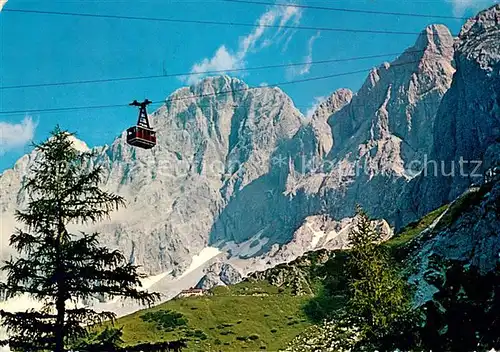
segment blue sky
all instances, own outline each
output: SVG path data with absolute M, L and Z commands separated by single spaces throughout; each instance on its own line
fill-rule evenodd
M 417 35 L 393 35 L 265 28 L 258 24 L 347 28 L 419 32 L 429 24 L 444 23 L 456 35 L 463 20 L 404 17 L 335 12 L 289 7 L 237 4 L 216 0 L 195 1 L 153 0 L 130 1 L 120 0 L 38 0 L 0 0 L 0 8 L 106 14 L 143 17 L 156 17 L 254 23 L 256 28 L 173 23 L 34 14 L 0 11 L 0 86 L 5 86 L 122 77 L 241 68 L 277 64 L 397 53 L 414 44 Z M 136 122 L 136 110 L 127 107 L 57 112 L 26 113 L 27 110 L 81 106 L 125 104 L 134 99 L 148 98 L 156 101 L 165 99 L 175 89 L 195 82 L 201 75 L 182 77 L 165 77 L 145 80 L 0 90 L 0 171 L 12 166 L 19 157 L 31 149 L 30 140 L 42 141 L 56 124 L 73 131 L 91 147 L 109 143 L 123 130 Z M 383 11 L 468 16 L 496 1 L 492 0 L 353 0 L 341 1 L 297 0 L 295 4 L 328 6 Z M 393 59 L 395 55 L 357 61 L 235 73 L 251 86 L 283 82 L 368 68 Z M 358 90 L 367 74 L 358 74 L 284 86 L 283 90 L 290 95 L 299 109 L 306 113 L 317 100 L 342 87 Z M 6 114 L 1 111 L 20 111 L 13 114 Z

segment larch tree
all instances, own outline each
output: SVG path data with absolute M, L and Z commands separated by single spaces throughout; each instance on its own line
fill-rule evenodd
M 123 297 L 132 299 L 144 304 L 151 304 L 159 298 L 158 294 L 142 291 L 140 279 L 144 276 L 138 272 L 138 267 L 130 263 L 119 250 L 112 250 L 100 245 L 98 233 L 71 233 L 67 226 L 95 223 L 108 217 L 111 212 L 124 205 L 124 198 L 99 188 L 103 173 L 102 168 L 89 163 L 93 153 L 79 151 L 74 148 L 71 134 L 56 127 L 49 139 L 35 147 L 39 154 L 24 182 L 24 189 L 28 197 L 26 208 L 16 212 L 17 221 L 26 225 L 11 236 L 10 245 L 18 252 L 17 257 L 9 259 L 2 268 L 8 278 L 0 287 L 7 299 L 25 294 L 43 303 L 43 308 L 37 311 L 31 310 L 15 313 L 0 311 L 2 322 L 7 329 L 9 337 L 0 343 L 21 351 L 50 351 L 61 352 L 67 350 L 74 341 L 87 335 L 88 327 L 116 317 L 112 312 L 98 312 L 81 304 L 97 297 Z

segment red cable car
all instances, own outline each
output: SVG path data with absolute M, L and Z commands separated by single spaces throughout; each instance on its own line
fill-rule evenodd
M 135 106 L 139 107 L 139 115 L 137 125 L 127 129 L 127 143 L 133 146 L 145 149 L 149 149 L 153 148 L 156 144 L 156 133 L 150 126 L 147 113 L 146 106 L 153 103 L 147 99 L 140 103 L 135 100 L 128 105 Z

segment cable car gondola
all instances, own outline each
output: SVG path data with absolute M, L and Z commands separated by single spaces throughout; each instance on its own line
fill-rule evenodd
M 127 143 L 133 146 L 145 149 L 149 149 L 153 148 L 156 144 L 156 133 L 151 127 L 149 123 L 147 113 L 146 106 L 152 103 L 150 100 L 146 99 L 146 100 L 140 103 L 136 100 L 129 104 L 131 106 L 135 106 L 139 107 L 139 115 L 137 125 L 127 129 Z

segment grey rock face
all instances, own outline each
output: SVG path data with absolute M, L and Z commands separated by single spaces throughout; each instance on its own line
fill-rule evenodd
M 334 138 L 335 147 L 331 152 L 331 157 L 342 157 L 355 146 L 364 146 L 367 151 L 372 151 L 369 158 L 382 161 L 380 166 L 404 175 L 405 163 L 413 157 L 428 151 L 432 144 L 429 138 L 432 134 L 432 127 L 441 98 L 450 86 L 454 69 L 451 63 L 453 55 L 453 39 L 448 29 L 440 24 L 427 27 L 420 35 L 415 45 L 407 50 L 392 63 L 386 63 L 371 72 L 360 90 L 353 98 L 350 104 L 329 119 Z M 393 164 L 384 157 L 390 154 Z
M 442 260 L 458 260 L 479 268 L 480 272 L 485 273 L 495 269 L 497 263 L 500 259 L 500 178 L 497 178 L 497 182 L 489 186 L 465 192 L 462 196 L 452 203 L 449 210 L 443 216 L 434 229 L 430 229 L 421 235 L 420 243 L 415 244 L 416 249 L 408 266 L 415 269 L 409 280 L 418 288 L 416 294 L 416 303 L 420 305 L 431 299 L 433 294 L 437 291 L 429 278 L 442 275 L 442 268 L 438 262 Z
M 322 158 L 329 153 L 333 146 L 333 138 L 331 130 L 328 124 L 328 120 L 330 116 L 340 110 L 352 100 L 353 94 L 349 89 L 338 89 L 327 99 L 320 104 L 312 116 L 311 126 L 318 141 L 318 157 Z
M 273 248 L 259 257 L 252 258 L 256 261 L 266 262 L 267 266 L 273 267 L 278 264 L 289 262 L 311 251 L 341 249 L 348 248 L 348 235 L 354 224 L 354 218 L 345 218 L 339 221 L 334 220 L 326 215 L 316 215 L 307 217 L 299 228 L 294 232 L 291 240 L 287 243 L 281 246 Z M 384 220 L 375 220 L 371 223 L 381 234 L 384 241 L 393 236 L 393 231 L 389 224 Z M 252 265 L 257 269 L 260 267 L 259 262 Z
M 290 99 L 278 88 L 250 88 L 240 80 L 224 76 L 208 78 L 196 85 L 176 90 L 151 117 L 158 136 L 158 145 L 149 152 L 127 146 L 124 133 L 110 145 L 95 149 L 98 155 L 89 165 L 101 164 L 105 170 L 104 188 L 122 195 L 128 200 L 128 207 L 113 215 L 111 219 L 90 229 L 102 232 L 102 241 L 110 246 L 121 248 L 132 261 L 143 266 L 149 274 L 172 272 L 173 277 L 183 272 L 195 256 L 208 246 L 226 249 L 238 259 L 246 258 L 245 273 L 249 265 L 264 266 L 290 259 L 312 248 L 345 246 L 345 238 L 328 234 L 337 234 L 345 229 L 357 202 L 373 217 L 385 219 L 397 228 L 421 216 L 465 189 L 465 181 L 427 180 L 412 169 L 413 161 L 423 162 L 425 155 L 450 161 L 461 157 L 495 160 L 500 115 L 498 4 L 466 23 L 453 49 L 453 38 L 445 26 L 431 25 L 421 33 L 415 44 L 394 61 L 373 69 L 359 91 L 339 90 L 321 105 L 308 122 L 295 107 Z M 19 189 L 36 155 L 32 153 L 20 159 L 14 168 L 0 175 L 0 211 L 4 244 L 15 224 L 12 216 L 14 209 L 25 205 L 26 197 Z M 217 271 L 206 274 L 207 285 L 233 280 Z
M 196 288 L 209 289 L 218 286 L 232 285 L 241 282 L 243 278 L 240 272 L 230 264 L 218 262 L 211 265 L 205 270 L 205 274 L 200 280 L 196 286 Z
M 242 280 L 242 275 L 232 266 L 230 264 L 224 263 L 221 267 L 219 275 L 221 279 L 221 281 L 228 285 L 236 284 Z
M 251 89 L 238 79 L 223 76 L 206 79 L 197 85 L 177 90 L 169 98 L 166 104 L 151 115 L 152 124 L 157 131 L 158 145 L 152 150 L 137 149 L 126 144 L 125 132 L 109 146 L 96 148 L 98 155 L 89 165 L 100 164 L 105 168 L 104 187 L 125 197 L 129 207 L 112 215 L 111 220 L 91 228 L 102 233 L 102 241 L 110 246 L 121 248 L 131 260 L 142 265 L 151 274 L 172 270 L 180 274 L 190 262 L 192 257 L 208 245 L 209 234 L 214 221 L 220 212 L 237 193 L 269 171 L 272 155 L 278 144 L 292 138 L 303 124 L 303 117 L 290 100 L 280 89 L 274 88 Z M 0 177 L 1 200 L 0 205 L 3 216 L 9 218 L 14 209 L 25 204 L 24 194 L 19 192 L 24 177 L 35 157 L 34 153 L 21 159 L 12 170 L 5 171 Z M 13 221 L 10 228 L 2 228 L 2 238 L 7 239 L 14 225 Z
M 338 91 L 313 114 L 311 124 L 299 129 L 294 137 L 280 145 L 273 156 L 273 161 L 282 160 L 273 164 L 269 172 L 248 185 L 231 200 L 218 217 L 211 232 L 211 243 L 220 243 L 225 240 L 233 240 L 238 243 L 252 239 L 256 241 L 269 239 L 258 256 L 272 249 L 274 244 L 285 245 L 291 240 L 291 236 L 303 223 L 308 216 L 327 213 L 331 218 L 339 220 L 353 216 L 355 203 L 361 203 L 373 217 L 386 218 L 393 224 L 407 222 L 418 216 L 403 208 L 402 215 L 396 211 L 405 202 L 397 203 L 403 189 L 414 174 L 407 170 L 408 166 L 415 158 L 419 160 L 432 149 L 432 140 L 434 119 L 441 99 L 449 87 L 454 70 L 451 63 L 453 52 L 453 38 L 444 26 L 431 26 L 422 33 L 415 46 L 409 49 L 394 62 L 373 70 L 356 96 L 346 90 Z M 362 170 L 357 176 L 356 169 Z
M 433 146 L 433 127 L 441 99 L 451 85 L 454 69 L 452 65 L 453 49 L 453 38 L 445 26 L 435 25 L 427 28 L 421 33 L 414 46 L 408 49 L 392 63 L 385 63 L 371 72 L 361 88 L 344 107 L 327 118 L 333 137 L 333 146 L 324 160 L 319 172 L 300 174 L 296 172 L 290 175 L 286 187 L 288 193 L 300 199 L 301 195 L 312 198 L 316 213 L 326 213 L 336 220 L 352 216 L 356 203 L 360 203 L 374 218 L 384 218 L 397 227 L 420 216 L 415 210 L 413 204 L 402 197 L 408 182 L 418 174 L 412 169 L 412 165 L 423 160 L 425 155 L 431 153 Z
M 421 177 L 415 181 L 413 196 L 420 199 L 422 211 L 424 213 L 442 203 L 451 201 L 463 192 L 470 183 L 474 182 L 487 166 L 483 165 L 475 170 L 477 165 L 489 158 L 487 151 L 491 152 L 500 141 L 500 5 L 495 5 L 489 9 L 481 12 L 464 25 L 456 42 L 455 63 L 457 68 L 451 87 L 444 97 L 436 118 L 433 137 L 433 148 L 430 159 L 438 162 L 438 168 L 443 168 L 445 172 L 439 171 L 436 177 Z M 428 173 L 433 176 L 434 168 Z M 459 160 L 465 160 L 461 167 Z
M 207 290 L 211 289 L 218 286 L 225 286 L 225 285 L 217 274 L 213 272 L 209 272 L 202 277 L 195 287 L 195 288 Z

